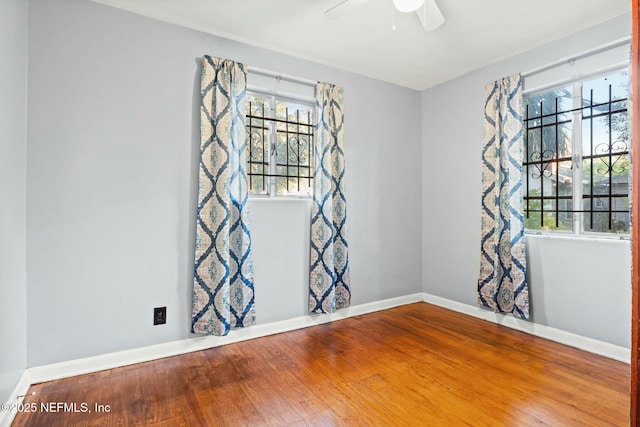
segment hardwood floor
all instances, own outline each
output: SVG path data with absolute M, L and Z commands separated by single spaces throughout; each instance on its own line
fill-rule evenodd
M 417 303 L 315 327 L 126 367 L 35 385 L 29 389 L 37 394 L 25 397 L 25 404 L 34 403 L 39 409 L 33 413 L 18 413 L 13 426 L 262 426 L 332 425 L 351 426 L 367 425 L 376 426 L 526 426 L 530 425 L 585 426 L 629 425 L 629 365 L 584 352 L 424 303 Z M 56 408 L 57 403 L 76 404 L 79 411 L 84 403 L 90 412 L 65 412 L 63 405 L 58 413 L 40 411 L 40 403 Z M 95 412 L 95 404 L 109 405 L 109 412 Z

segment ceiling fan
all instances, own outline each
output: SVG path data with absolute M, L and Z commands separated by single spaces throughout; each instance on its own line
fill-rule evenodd
M 445 19 L 435 1 L 436 0 L 393 0 L 394 9 L 399 12 L 406 13 L 416 12 L 425 31 L 431 31 L 441 26 L 445 21 Z M 324 12 L 326 18 L 337 18 L 353 10 L 367 2 L 369 0 L 342 0 Z

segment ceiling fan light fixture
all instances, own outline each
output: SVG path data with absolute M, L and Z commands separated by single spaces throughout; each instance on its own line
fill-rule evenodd
M 445 22 L 445 18 L 437 5 L 434 0 L 424 0 L 424 5 L 422 9 L 416 11 L 425 31 L 432 31 L 438 28 Z
M 338 18 L 354 10 L 368 1 L 369 0 L 342 0 L 324 12 L 325 17 L 332 19 Z
M 393 0 L 394 7 L 400 12 L 406 13 L 413 12 L 420 8 L 424 4 L 425 0 Z

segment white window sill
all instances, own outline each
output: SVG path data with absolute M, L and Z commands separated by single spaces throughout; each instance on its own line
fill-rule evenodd
M 630 244 L 630 239 L 629 235 L 613 235 L 609 236 L 600 234 L 596 235 L 578 235 L 569 233 L 565 234 L 555 233 L 529 232 L 525 232 L 526 239 L 535 239 L 558 240 L 581 241 L 595 243 L 608 242 L 606 243 L 618 242 L 626 244 Z
M 303 202 L 307 202 L 311 203 L 313 198 L 305 196 L 282 196 L 272 197 L 267 195 L 263 196 L 257 195 L 250 195 L 248 199 L 250 203 L 251 202 L 265 202 L 272 203 L 293 202 L 298 203 Z

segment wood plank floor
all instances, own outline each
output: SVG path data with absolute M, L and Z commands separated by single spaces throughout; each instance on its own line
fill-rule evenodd
M 484 426 L 629 426 L 629 369 L 628 365 L 551 342 L 424 303 L 418 303 L 310 328 L 126 367 L 35 385 L 29 389 L 37 394 L 25 398 L 25 403 L 75 403 L 80 411 L 84 402 L 91 413 L 50 412 L 18 413 L 13 426 L 334 426 L 454 426 L 461 425 Z M 96 413 L 94 404 L 109 405 L 109 412 Z

